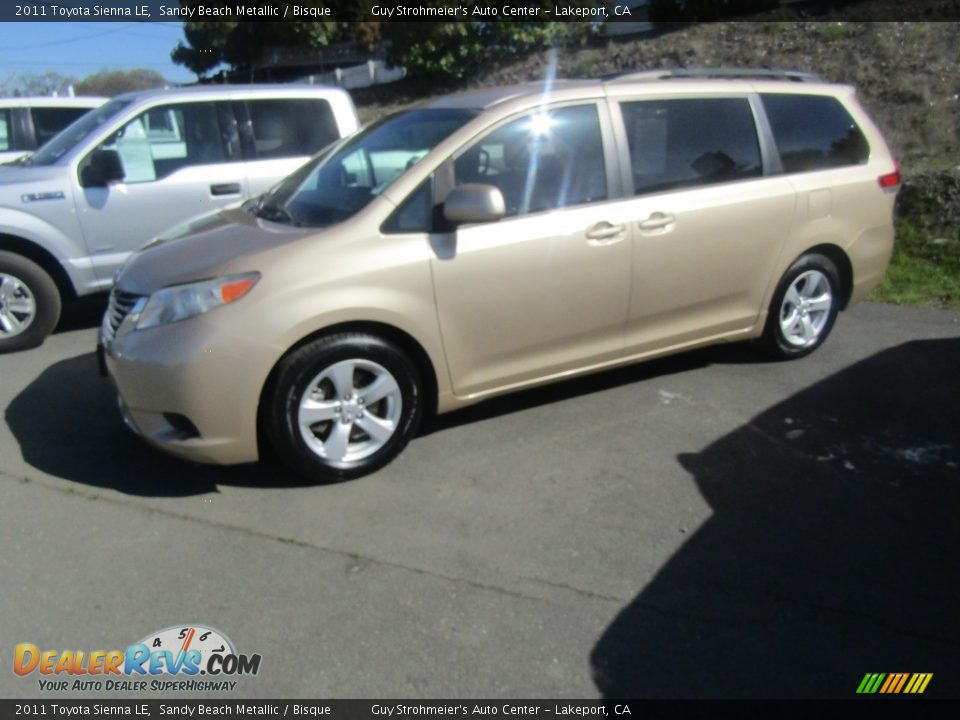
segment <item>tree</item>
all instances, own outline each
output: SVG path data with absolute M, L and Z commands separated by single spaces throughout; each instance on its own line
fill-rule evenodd
M 449 17 L 452 22 L 385 22 L 369 20 L 377 0 L 300 0 L 294 4 L 300 8 L 330 8 L 337 21 L 312 20 L 275 22 L 223 21 L 189 21 L 183 24 L 186 43 L 180 42 L 171 55 L 173 60 L 201 76 L 209 74 L 225 64 L 236 77 L 252 76 L 257 69 L 269 67 L 270 59 L 263 54 L 265 50 L 317 50 L 336 42 L 351 42 L 357 47 L 370 51 L 383 40 L 388 48 L 388 60 L 395 65 L 402 65 L 425 81 L 459 82 L 493 63 L 506 60 L 574 38 L 585 36 L 596 28 L 589 22 L 548 22 L 544 10 L 553 8 L 552 0 L 526 0 L 532 21 L 504 22 L 493 11 L 499 12 L 499 5 L 488 0 L 424 0 L 416 9 L 444 7 L 457 14 L 425 15 L 421 17 Z M 567 4 L 594 8 L 595 0 L 572 0 Z M 185 6 L 195 5 L 201 0 L 179 0 Z
M 160 73 L 147 69 L 135 69 L 130 71 L 116 70 L 102 71 L 91 75 L 76 83 L 75 88 L 76 93 L 81 95 L 112 96 L 126 92 L 167 86 L 168 82 Z
M 514 59 L 530 52 L 585 36 L 594 29 L 589 23 L 536 21 L 526 22 L 493 22 L 477 20 L 462 20 L 457 22 L 415 23 L 388 23 L 381 28 L 389 44 L 389 59 L 393 64 L 405 66 L 409 73 L 430 81 L 453 82 L 469 78 L 490 65 Z
M 170 53 L 173 61 L 186 67 L 199 76 L 205 75 L 224 63 L 239 74 L 253 70 L 262 62 L 264 48 L 305 49 L 317 49 L 325 47 L 341 28 L 338 22 L 290 22 L 284 23 L 189 21 L 184 24 L 184 32 L 188 45 L 181 43 Z
M 345 0 L 299 0 L 290 4 L 291 10 L 296 5 L 299 15 L 308 18 L 302 21 L 269 22 L 255 21 L 188 21 L 184 23 L 184 34 L 187 42 L 178 44 L 171 54 L 173 61 L 186 67 L 199 76 L 207 75 L 224 63 L 239 75 L 257 68 L 263 61 L 263 51 L 268 48 L 306 50 L 322 48 L 335 41 L 350 38 L 353 29 L 351 20 L 361 20 L 374 0 L 349 1 Z M 180 0 L 181 6 L 210 5 L 209 0 Z M 322 20 L 319 11 L 329 7 L 337 21 Z M 318 11 L 316 18 L 304 13 L 311 10 Z
M 52 71 L 43 73 L 21 72 L 9 74 L 0 84 L 0 95 L 13 96 L 38 96 L 65 95 L 69 94 L 69 88 L 76 82 L 75 78 Z

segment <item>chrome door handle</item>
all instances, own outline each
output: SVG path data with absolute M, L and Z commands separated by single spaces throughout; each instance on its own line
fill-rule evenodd
M 674 215 L 657 212 L 651 214 L 649 218 L 639 223 L 639 228 L 646 231 L 662 229 L 676 222 Z
M 241 188 L 240 183 L 223 183 L 219 184 L 210 184 L 210 190 L 212 196 L 219 196 L 237 194 L 241 193 Z
M 590 240 L 592 245 L 599 245 L 610 244 L 623 238 L 625 228 L 621 225 L 613 225 L 605 220 L 589 228 L 586 233 L 586 237 Z

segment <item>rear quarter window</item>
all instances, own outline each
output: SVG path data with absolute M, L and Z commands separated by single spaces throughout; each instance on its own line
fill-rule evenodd
M 273 100 L 252 100 L 247 103 L 249 111 L 256 158 L 269 159 L 312 155 L 341 137 L 329 101 L 316 99 L 277 99 Z
M 35 107 L 30 110 L 33 123 L 38 147 L 44 144 L 77 119 L 89 111 L 89 108 L 75 107 Z
M 827 96 L 777 94 L 762 94 L 761 98 L 772 129 L 783 167 L 786 172 L 806 172 L 867 163 L 869 155 L 869 146 L 860 129 L 838 99 Z
M 12 124 L 9 109 L 0 109 L 0 151 L 8 151 L 12 149 Z

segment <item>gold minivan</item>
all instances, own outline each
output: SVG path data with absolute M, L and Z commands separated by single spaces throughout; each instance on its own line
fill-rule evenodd
M 771 70 L 637 73 L 599 81 L 560 81 L 481 90 L 443 98 L 375 122 L 321 153 L 265 195 L 159 238 L 131 258 L 119 274 L 101 330 L 101 354 L 119 392 L 122 413 L 131 429 L 160 449 L 194 461 L 229 464 L 256 461 L 267 442 L 300 475 L 319 480 L 354 478 L 381 468 L 402 450 L 425 413 L 443 413 L 503 393 L 704 345 L 752 339 L 782 359 L 807 355 L 825 341 L 839 310 L 859 300 L 882 279 L 893 247 L 892 207 L 901 176 L 889 150 L 850 87 L 825 83 L 812 76 Z

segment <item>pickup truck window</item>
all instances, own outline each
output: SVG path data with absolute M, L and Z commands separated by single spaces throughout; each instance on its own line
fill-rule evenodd
M 340 134 L 330 104 L 326 100 L 304 99 L 264 99 L 247 101 L 252 130 L 254 148 L 257 159 L 270 159 L 312 155 L 339 138 Z
M 66 128 L 30 158 L 28 165 L 52 165 L 82 142 L 89 135 L 117 115 L 129 104 L 129 100 L 115 99 L 85 114 L 76 122 Z
M 224 162 L 228 159 L 215 102 L 202 103 L 186 103 L 158 106 L 141 113 L 100 145 L 98 149 L 113 150 L 119 154 L 124 170 L 124 182 L 131 183 L 149 182 L 161 179 L 184 167 Z
M 33 107 L 30 111 L 35 133 L 37 148 L 54 138 L 58 133 L 87 112 L 89 108 L 75 107 Z
M 10 109 L 0 109 L 0 151 L 6 151 L 11 150 L 11 130 Z

